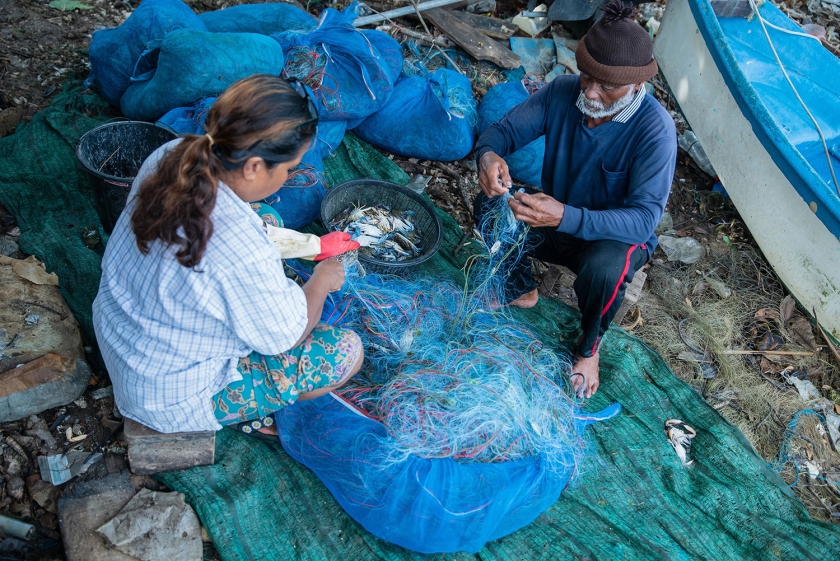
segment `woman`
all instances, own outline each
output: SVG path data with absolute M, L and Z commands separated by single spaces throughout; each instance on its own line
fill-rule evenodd
M 102 263 L 103 273 L 93 312 L 96 335 L 114 387 L 115 400 L 122 414 L 161 432 L 214 430 L 233 423 L 246 432 L 275 433 L 269 414 L 295 401 L 317 397 L 345 383 L 360 367 L 364 354 L 357 334 L 317 323 L 327 296 L 344 283 L 343 265 L 334 260 L 321 261 L 302 289 L 285 276 L 280 254 L 268 239 L 265 224 L 249 206 L 279 190 L 314 139 L 319 117 L 302 87 L 270 75 L 255 75 L 237 82 L 218 98 L 207 116 L 204 135 L 175 140 L 161 147 L 146 160 L 134 181 L 128 202 L 112 233 Z

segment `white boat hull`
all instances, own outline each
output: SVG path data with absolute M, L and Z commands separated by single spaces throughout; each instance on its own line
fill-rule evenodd
M 764 255 L 781 280 L 808 312 L 815 311 L 820 324 L 836 338 L 840 338 L 840 242 L 816 216 L 809 205 L 797 192 L 770 156 L 753 130 L 751 123 L 743 114 L 716 64 L 694 19 L 687 0 L 670 0 L 655 42 L 655 57 L 681 109 L 701 143 L 725 188 Z

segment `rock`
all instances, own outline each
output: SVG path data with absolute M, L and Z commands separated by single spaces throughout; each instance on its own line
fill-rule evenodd
M 84 392 L 91 374 L 83 360 L 84 354 L 79 327 L 57 287 L 58 279 L 54 273 L 47 273 L 42 263 L 33 257 L 21 260 L 0 255 L 0 292 L 3 296 L 4 305 L 0 307 L 0 345 L 3 355 L 9 359 L 0 363 L 0 422 L 16 420 L 71 402 Z
M 42 480 L 40 476 L 36 474 L 28 477 L 26 481 L 26 487 L 32 499 L 48 512 L 57 513 L 57 506 L 56 501 L 60 494 L 60 489 L 47 482 Z
M 24 489 L 25 484 L 22 478 L 17 475 L 12 475 L 7 478 L 6 489 L 7 492 L 10 496 L 19 501 L 23 499 Z
M 11 256 L 19 251 L 19 247 L 13 237 L 7 236 L 2 236 L 0 239 L 0 255 L 5 256 Z
M 20 122 L 24 113 L 20 107 L 9 107 L 0 112 L 0 137 L 4 137 L 13 133 Z
M 97 529 L 97 533 L 101 536 L 117 550 L 144 561 L 175 559 L 187 561 L 201 561 L 203 546 L 198 518 L 190 506 L 185 503 L 183 494 L 175 492 L 164 493 L 142 489 L 125 506 L 121 511 L 108 522 Z
M 58 502 L 59 523 L 67 561 L 136 561 L 136 558 L 108 548 L 105 541 L 94 531 L 113 518 L 128 502 L 136 494 L 127 473 L 106 476 L 102 479 L 76 484 L 71 495 L 61 497 Z

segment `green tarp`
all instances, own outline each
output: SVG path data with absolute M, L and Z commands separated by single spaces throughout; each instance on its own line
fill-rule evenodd
M 606 335 L 602 348 L 602 385 L 587 407 L 594 411 L 616 401 L 624 405 L 620 417 L 588 428 L 593 450 L 580 477 L 553 506 L 530 525 L 487 546 L 477 555 L 447 555 L 446 559 L 521 560 L 606 559 L 840 559 L 840 527 L 813 521 L 789 488 L 751 448 L 742 435 L 684 383 L 675 378 L 656 352 L 616 327 Z M 445 557 L 423 557 L 377 539 L 345 515 L 317 478 L 274 445 L 263 443 L 225 429 L 217 436 L 216 465 L 158 475 L 159 480 L 184 494 L 196 510 L 224 560 L 395 560 Z M 98 286 L 100 250 L 87 250 L 81 242 L 81 228 L 98 223 L 87 179 L 74 157 L 75 139 L 104 119 L 97 116 L 105 106 L 99 97 L 81 94 L 79 87 L 71 87 L 12 137 L 0 140 L 0 202 L 16 215 L 24 232 L 20 245 L 58 273 L 66 300 L 90 336 L 90 306 Z M 350 135 L 334 157 L 325 161 L 328 181 L 335 182 L 360 176 L 379 177 L 403 183 L 408 179 L 391 161 Z M 558 301 L 543 299 L 535 309 L 515 311 L 519 318 L 532 324 L 546 344 L 568 344 L 577 337 L 578 314 Z M 441 213 L 446 233 L 439 253 L 424 269 L 440 279 L 458 279 L 467 251 L 454 258 L 450 253 L 461 237 L 454 220 Z M 691 451 L 695 464 L 684 469 L 664 435 L 663 422 L 671 418 L 683 419 L 698 431 Z

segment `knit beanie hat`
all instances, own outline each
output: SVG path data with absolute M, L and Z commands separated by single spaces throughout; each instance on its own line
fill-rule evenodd
M 580 71 L 605 84 L 620 86 L 644 82 L 656 75 L 658 66 L 653 56 L 653 43 L 647 31 L 632 19 L 633 6 L 624 8 L 623 0 L 612 0 L 602 8 L 604 15 L 579 42 L 576 51 L 577 65 Z

